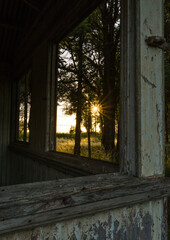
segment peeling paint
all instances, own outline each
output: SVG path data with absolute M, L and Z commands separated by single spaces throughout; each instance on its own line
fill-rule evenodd
M 164 141 L 163 137 L 164 131 L 164 107 L 163 96 L 164 92 L 163 75 L 163 53 L 160 49 L 147 46 L 145 41 L 146 37 L 155 36 L 163 36 L 163 2 L 159 0 L 145 0 L 141 1 L 138 1 L 139 17 L 139 27 L 138 31 L 139 35 L 139 39 L 137 39 L 137 59 L 139 68 L 138 71 L 137 88 L 138 94 L 137 98 L 138 120 L 137 124 L 139 128 L 140 133 L 138 133 L 138 148 L 139 175 L 143 177 L 151 176 L 156 175 L 162 176 L 164 173 Z
M 162 227 L 161 225 L 162 231 L 161 240 L 167 240 L 167 224 L 168 220 L 167 207 L 167 198 L 164 199 L 163 211 L 162 220 L 162 225 L 161 223 Z
M 153 34 L 151 27 L 149 25 L 147 17 L 146 19 L 145 19 L 143 24 L 146 26 L 150 33 L 151 34 Z
M 143 79 L 145 82 L 146 83 L 153 88 L 156 88 L 156 85 L 147 79 L 145 76 L 141 75 Z
M 143 226 L 142 235 L 142 239 L 152 240 L 152 232 L 151 227 L 153 224 L 152 218 L 150 214 L 149 213 L 148 211 L 147 213 L 142 219 L 142 228 Z
M 161 200 L 157 201 L 151 201 L 147 203 L 142 204 L 138 204 L 132 207 L 122 208 L 93 215 L 62 222 L 41 227 L 30 230 L 22 231 L 5 235 L 0 237 L 0 240 L 56 240 L 166 240 L 166 200 Z
M 156 104 L 156 108 L 157 118 L 157 129 L 159 140 L 159 144 L 161 147 L 161 138 L 162 140 L 161 135 L 161 131 L 159 122 L 160 116 L 160 112 L 158 104 Z

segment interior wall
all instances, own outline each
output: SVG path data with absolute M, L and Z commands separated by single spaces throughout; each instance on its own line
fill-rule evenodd
M 48 58 L 48 43 L 46 43 L 42 46 L 36 51 L 32 59 L 31 69 L 32 73 L 31 78 L 31 110 L 30 131 L 30 146 L 31 150 L 38 152 L 44 152 L 45 148 L 46 130 L 46 120 L 47 98 L 47 80 Z
M 4 63 L 3 65 L 1 62 L 0 67 L 0 186 L 7 185 L 9 182 L 9 173 L 10 175 L 9 168 L 9 153 L 8 146 L 10 142 L 10 118 L 11 98 L 11 91 L 10 70 L 10 66 Z
M 30 125 L 30 144 L 23 144 L 27 149 L 39 154 L 49 149 L 48 148 L 46 139 L 48 139 L 50 132 L 47 125 L 49 110 L 48 108 L 49 104 L 49 94 L 47 93 L 48 87 L 47 85 L 49 73 L 48 74 L 49 66 L 49 42 L 52 39 L 57 39 L 59 40 L 79 22 L 85 18 L 99 3 L 101 1 L 97 0 L 90 2 L 81 0 L 78 4 L 73 2 L 69 3 L 73 10 L 74 11 L 70 12 L 70 7 L 65 8 L 65 2 L 52 1 L 44 12 L 40 16 L 37 21 L 37 25 L 30 31 L 25 39 L 18 47 L 16 56 L 13 67 L 17 70 L 13 74 L 19 77 L 19 73 L 23 72 L 23 69 L 32 71 L 32 81 L 31 85 L 32 93 L 32 101 Z M 30 182 L 30 179 L 45 180 L 49 180 L 41 174 L 43 172 L 44 166 L 40 164 L 36 165 L 35 161 L 17 153 L 12 153 L 10 158 L 11 164 L 11 175 L 10 184 L 26 182 Z M 12 114 L 12 124 L 15 124 L 15 114 Z M 57 179 L 63 172 L 58 169 Z M 49 179 L 55 175 L 55 180 L 57 171 L 55 171 L 55 174 L 50 174 Z M 62 12 L 63 8 L 65 10 L 64 15 L 56 14 Z M 33 171 L 38 175 L 32 178 Z M 39 167 L 39 171 L 35 171 L 35 166 Z M 62 23 L 68 21 L 64 28 Z M 15 140 L 14 133 L 11 141 Z M 27 169 L 28 162 L 30 167 Z M 30 68 L 26 69 L 28 64 Z M 22 173 L 18 174 L 20 170 Z M 66 174 L 65 177 L 69 177 Z
M 47 162 L 43 162 L 36 158 L 30 157 L 20 153 L 13 151 L 11 151 L 11 160 L 12 158 L 11 164 L 11 168 L 10 183 L 11 185 L 36 182 L 43 181 L 53 180 L 69 178 L 74 177 L 67 171 L 61 171 L 56 167 L 52 166 Z
M 29 150 L 33 153 L 40 154 L 45 152 L 45 147 L 47 135 L 47 105 L 49 100 L 48 97 L 49 95 L 47 91 L 48 87 L 48 63 L 49 43 L 44 43 L 34 54 L 28 68 L 25 68 L 25 72 L 31 70 L 31 105 L 30 128 L 30 143 L 17 143 L 18 148 L 20 148 L 23 152 L 25 148 L 28 152 Z M 44 181 L 72 177 L 71 174 L 66 173 L 55 167 L 55 168 L 48 164 L 44 164 L 35 157 L 26 156 L 18 151 L 13 151 L 11 148 L 10 153 L 10 167 L 11 171 L 10 175 L 10 179 L 8 183 L 9 185 L 27 183 L 39 181 Z M 3 108 L 4 108 L 6 112 L 10 111 L 2 101 Z M 15 116 L 13 116 L 13 129 L 15 126 Z M 9 122 L 5 121 L 6 125 L 10 126 Z M 8 96 L 10 99 L 10 95 L 6 94 L 5 96 Z M 10 141 L 7 141 L 7 146 Z M 15 143 L 15 136 L 13 140 Z M 24 62 L 22 66 L 24 68 Z M 13 109 L 15 102 L 12 107 Z

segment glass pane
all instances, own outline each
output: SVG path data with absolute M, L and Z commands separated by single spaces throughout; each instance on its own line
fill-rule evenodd
M 24 120 L 25 104 L 25 82 L 24 78 L 23 78 L 18 81 L 18 98 L 19 114 L 19 125 L 18 140 L 20 141 L 24 141 Z
M 29 142 L 30 134 L 30 122 L 31 104 L 31 90 L 30 86 L 31 72 L 29 72 L 21 78 L 18 82 L 18 122 L 19 120 L 18 127 L 18 136 L 17 140 L 27 142 Z
M 24 114 L 25 108 L 24 103 L 20 103 L 19 108 L 19 139 L 17 140 L 21 141 L 24 141 Z
M 27 130 L 26 135 L 26 142 L 29 142 L 30 138 L 30 122 L 31 106 L 31 89 L 30 85 L 31 81 L 31 73 L 30 71 L 27 75 L 26 82 L 27 86 L 26 84 L 26 93 L 27 109 L 27 125 L 26 130 L 27 128 L 26 132 Z
M 106 0 L 70 34 L 60 42 L 58 52 L 58 71 L 57 94 L 58 103 L 57 116 L 57 120 L 56 147 L 57 151 L 74 154 L 91 158 L 99 159 L 108 161 L 118 163 L 119 153 L 119 104 L 120 94 L 119 95 L 120 78 L 120 1 Z

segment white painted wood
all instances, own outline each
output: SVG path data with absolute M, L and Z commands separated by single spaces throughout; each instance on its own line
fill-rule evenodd
M 56 181 L 40 182 L 38 183 L 17 185 L 0 188 L 0 234 L 18 230 L 50 224 L 80 217 L 88 216 L 92 219 L 92 215 L 97 213 L 130 206 L 154 200 L 155 201 L 170 195 L 170 179 L 141 179 L 132 177 L 122 176 L 118 177 L 113 174 L 104 174 L 102 175 L 90 176 L 71 179 L 65 179 Z M 155 221 L 157 220 L 156 211 L 157 213 L 156 204 L 152 209 L 155 214 L 149 217 Z M 165 216 L 160 211 L 159 216 L 164 220 Z M 163 202 L 161 199 L 160 204 L 160 208 L 163 208 Z M 151 228 L 152 222 L 150 220 L 148 227 Z M 161 229 L 163 225 L 161 226 L 159 221 L 158 229 Z M 151 240 L 151 238 L 145 238 L 143 239 Z M 138 219 L 136 224 L 140 224 Z M 144 216 L 141 217 L 144 221 Z
M 163 36 L 163 0 L 143 0 L 141 1 L 137 1 L 137 19 L 136 23 L 137 29 L 137 56 L 136 54 L 137 68 L 136 76 L 137 84 L 137 113 L 138 147 L 137 152 L 138 156 L 139 176 L 143 176 L 162 175 L 164 172 L 164 97 L 163 68 L 163 53 L 161 49 L 147 46 L 145 42 L 146 37 L 153 36 Z
M 142 0 L 137 1 L 131 0 L 126 0 L 122 2 L 122 56 L 121 65 L 122 69 L 121 84 L 121 125 L 122 129 L 121 134 L 121 151 L 122 171 L 131 175 L 146 177 L 147 176 L 160 175 L 164 175 L 164 94 L 163 71 L 163 53 L 161 49 L 155 48 L 147 45 L 145 41 L 146 37 L 153 36 L 163 36 L 163 0 L 150 0 L 152 1 Z
M 48 151 L 55 151 L 56 149 L 56 103 L 57 105 L 56 98 L 56 94 L 57 88 L 56 90 L 57 76 L 57 62 L 56 64 L 57 56 L 57 46 L 51 42 L 50 42 L 49 46 L 48 57 L 48 66 L 47 85 L 47 105 L 46 124 L 46 145 L 45 150 Z
M 164 231 L 165 225 L 162 221 L 162 216 L 164 211 L 163 206 L 166 202 L 166 200 L 157 200 L 155 201 L 151 201 L 141 204 L 137 204 L 132 207 L 126 207 L 119 209 L 115 209 L 98 213 L 93 214 L 93 216 L 77 217 L 73 219 L 64 221 L 56 222 L 52 224 L 34 228 L 24 230 L 6 234 L 1 236 L 1 240 L 15 240 L 13 239 L 22 240 L 26 240 L 35 239 L 42 240 L 46 239 L 53 240 L 93 240 L 91 239 L 105 240 L 161 240 L 159 239 L 166 240 L 167 238 L 166 234 Z M 154 218 L 151 217 L 154 215 Z

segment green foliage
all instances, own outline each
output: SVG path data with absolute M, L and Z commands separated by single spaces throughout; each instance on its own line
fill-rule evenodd
M 74 144 L 75 134 L 64 133 L 60 133 L 58 134 L 57 135 L 57 142 L 56 147 L 57 151 L 66 153 L 70 154 L 74 154 Z M 97 159 L 109 161 L 109 156 L 105 153 L 104 149 L 101 145 L 101 135 L 98 133 L 92 133 L 91 136 L 92 153 L 91 157 L 95 159 Z M 81 156 L 88 157 L 88 144 L 87 133 L 81 133 Z
M 99 115 L 95 117 L 95 122 L 99 123 L 102 134 L 103 132 L 105 121 L 106 117 L 107 118 L 114 123 L 115 119 L 112 119 L 114 114 L 117 121 L 119 121 L 119 100 L 120 66 L 119 62 L 120 58 L 120 1 L 106 0 L 87 18 L 71 33 L 59 44 L 58 82 L 57 84 L 58 88 L 57 95 L 58 102 L 65 102 L 65 108 L 64 110 L 67 115 L 71 115 L 78 112 L 77 107 L 79 103 L 80 96 L 78 92 L 79 79 L 80 75 L 79 68 L 80 61 L 79 56 L 80 51 L 79 47 L 80 40 L 82 44 L 82 68 L 81 77 L 82 81 L 81 104 L 81 121 L 87 130 L 91 124 L 90 130 L 93 128 L 89 115 L 89 101 L 90 105 L 98 103 L 104 106 Z M 106 51 L 109 55 L 108 59 L 112 60 L 110 64 L 111 71 L 106 73 L 105 68 L 107 64 L 105 60 Z M 112 99 L 114 96 L 114 110 L 110 106 L 110 102 L 106 100 L 108 95 L 110 97 L 110 89 L 112 93 Z M 111 78 L 111 88 L 107 86 L 108 76 L 112 76 Z M 110 124 L 109 126 L 113 126 L 110 132 L 114 132 L 114 124 Z M 109 113 L 113 110 L 115 114 Z M 113 57 L 110 58 L 110 51 Z M 107 109 L 104 114 L 104 109 Z

